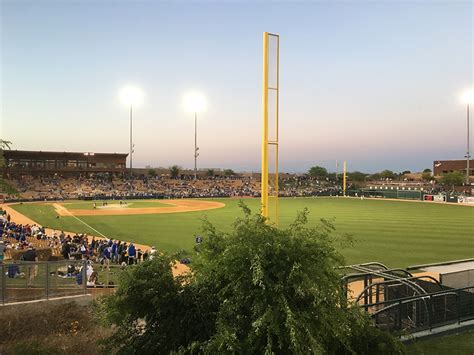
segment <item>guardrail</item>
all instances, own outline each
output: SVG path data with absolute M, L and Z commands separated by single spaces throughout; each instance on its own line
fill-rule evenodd
M 117 283 L 122 267 L 115 265 L 108 267 L 100 265 L 93 265 L 94 271 L 97 271 L 98 279 L 93 286 L 88 286 L 87 261 L 83 260 L 63 260 L 61 261 L 29 262 L 24 261 L 18 262 L 11 262 L 0 264 L 0 304 L 4 305 L 10 303 L 40 300 L 47 300 L 53 298 L 82 295 L 88 294 L 95 288 L 114 288 Z
M 412 333 L 424 330 L 429 330 L 449 324 L 460 324 L 467 321 L 474 320 L 474 286 L 455 289 L 447 289 L 432 293 L 367 304 L 362 306 L 372 317 L 376 325 L 381 328 L 386 330 Z

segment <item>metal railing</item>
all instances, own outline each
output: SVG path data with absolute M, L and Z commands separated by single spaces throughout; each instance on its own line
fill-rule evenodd
M 98 276 L 98 280 L 94 286 L 87 286 L 87 261 L 83 260 L 63 260 L 61 261 L 27 262 L 26 261 L 10 262 L 0 264 L 0 304 L 4 305 L 10 303 L 48 299 L 62 297 L 84 295 L 89 294 L 92 288 L 112 288 L 116 286 L 122 269 L 119 265 L 111 265 L 108 267 L 96 264 L 92 265 Z
M 432 293 L 372 303 L 364 305 L 365 310 L 371 315 L 375 323 L 378 327 L 386 330 L 412 333 L 414 332 L 436 328 L 444 325 L 465 322 L 470 320 L 474 320 L 474 286 L 455 289 L 447 289 Z

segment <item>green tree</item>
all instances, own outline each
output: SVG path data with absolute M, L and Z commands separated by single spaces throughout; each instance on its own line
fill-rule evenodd
M 18 192 L 16 188 L 9 183 L 3 178 L 3 175 L 0 171 L 0 192 L 5 193 L 11 195 L 18 195 Z M 12 149 L 9 147 L 13 144 L 11 142 L 6 140 L 0 139 L 0 169 L 4 167 L 5 167 L 6 163 L 5 164 L 4 151 L 6 149 Z
M 207 176 L 211 177 L 215 175 L 215 173 L 214 169 L 208 169 L 206 173 Z
M 427 172 L 423 172 L 421 178 L 422 176 L 422 180 L 429 181 L 430 181 L 434 178 L 433 177 L 431 173 L 431 171 Z
M 380 180 L 381 177 L 379 173 L 375 173 L 370 175 L 369 174 L 368 179 L 373 181 L 378 180 Z
M 440 181 L 441 184 L 447 186 L 451 186 L 453 187 L 462 185 L 464 181 L 464 177 L 462 173 L 455 171 L 457 172 L 452 172 L 444 174 L 443 175 Z
M 157 171 L 154 169 L 149 169 L 148 171 L 148 175 L 152 176 L 153 177 L 157 176 Z
M 237 219 L 231 232 L 218 231 L 208 220 L 203 225 L 203 242 L 196 248 L 199 253 L 192 265 L 192 272 L 185 276 L 173 278 L 171 268 L 175 257 L 159 254 L 152 260 L 125 271 L 116 294 L 107 299 L 101 308 L 106 320 L 117 326 L 114 336 L 106 343 L 118 346 L 121 353 L 171 353 L 237 353 L 241 354 L 282 353 L 308 354 L 313 353 L 355 354 L 382 353 L 403 354 L 403 346 L 390 335 L 372 326 L 369 320 L 359 307 L 349 305 L 336 268 L 343 263 L 343 257 L 336 251 L 335 244 L 345 240 L 334 236 L 334 226 L 323 219 L 317 227 L 307 227 L 307 211 L 302 212 L 288 228 L 280 229 L 268 224 L 259 214 L 253 215 L 243 204 L 244 217 Z
M 309 169 L 308 174 L 313 177 L 315 177 L 324 178 L 328 176 L 328 173 L 326 168 L 318 166 L 314 166 Z
M 0 139 L 0 168 L 4 167 L 5 165 L 5 160 L 3 151 L 6 149 L 10 150 L 11 148 L 9 147 L 13 144 L 11 142 L 6 140 Z
M 389 170 L 384 170 L 379 174 L 381 178 L 386 179 L 392 179 L 396 178 L 396 175 L 393 171 Z
M 363 173 L 358 171 L 354 171 L 347 174 L 349 179 L 352 181 L 359 182 L 364 182 L 368 174 Z
M 227 176 L 232 176 L 236 175 L 234 171 L 231 169 L 225 169 L 224 171 L 224 175 Z
M 170 172 L 171 178 L 176 179 L 178 178 L 181 170 L 181 167 L 177 166 L 179 165 L 174 165 L 169 168 Z
M 427 168 L 423 170 L 423 173 L 430 173 L 433 171 L 431 169 Z

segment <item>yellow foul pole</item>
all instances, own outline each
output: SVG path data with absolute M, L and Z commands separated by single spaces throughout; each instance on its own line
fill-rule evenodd
M 343 168 L 343 196 L 346 196 L 346 161 L 344 161 Z
M 261 174 L 261 212 L 263 217 L 267 218 L 269 217 L 268 208 L 268 200 L 269 202 L 268 193 L 268 89 L 268 32 L 264 32 L 263 35 L 263 92 L 262 99 L 263 97 L 262 114 L 262 141 Z

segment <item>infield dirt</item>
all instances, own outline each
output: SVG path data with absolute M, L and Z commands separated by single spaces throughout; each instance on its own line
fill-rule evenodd
M 53 205 L 57 214 L 61 216 L 103 216 L 126 215 L 160 214 L 188 212 L 208 210 L 225 207 L 224 203 L 214 201 L 194 200 L 187 200 L 183 199 L 181 200 L 159 200 L 160 204 L 165 204 L 170 206 L 168 207 L 155 207 L 133 208 L 128 208 L 124 206 L 123 208 L 97 209 L 73 209 L 69 210 L 65 204 L 55 203 Z

